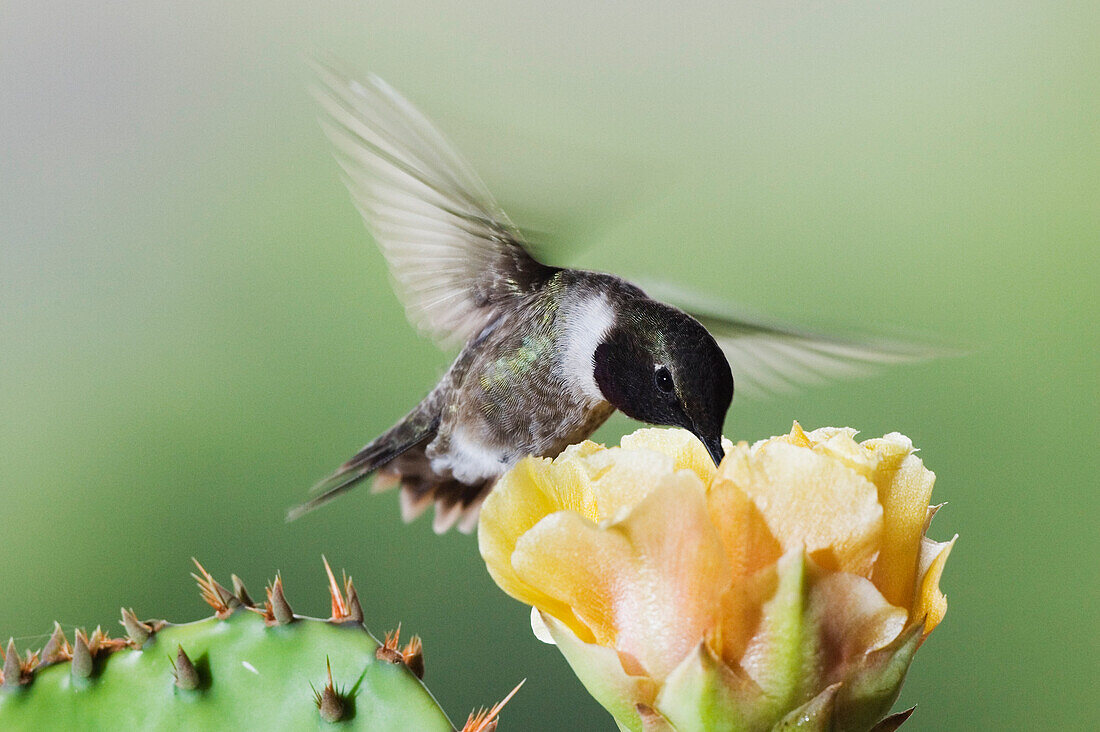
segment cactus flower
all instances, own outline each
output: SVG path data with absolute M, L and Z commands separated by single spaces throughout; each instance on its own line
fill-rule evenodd
M 896 433 L 858 443 L 852 429 L 823 428 L 807 433 L 796 423 L 789 434 L 750 444 L 726 445 L 726 457 L 716 469 L 702 445 L 685 430 L 641 429 L 610 449 L 588 441 L 571 447 L 555 459 L 526 458 L 500 479 L 481 511 L 478 544 L 491 576 L 506 593 L 531 606 L 535 635 L 556 644 L 586 688 L 624 730 L 894 730 L 907 715 L 888 716 L 916 648 L 943 618 L 947 606 L 938 581 L 954 540 L 940 544 L 924 537 L 935 508 L 928 505 L 935 475 L 924 467 L 908 438 Z

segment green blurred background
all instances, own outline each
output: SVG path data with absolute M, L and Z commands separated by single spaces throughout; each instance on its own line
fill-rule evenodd
M 556 262 L 666 280 L 773 315 L 820 326 L 850 326 L 967 345 L 973 354 L 766 402 L 736 401 L 725 430 L 731 438 L 754 439 L 803 425 L 856 425 L 867 437 L 898 429 L 912 437 L 938 478 L 935 538 L 962 535 L 944 576 L 951 612 L 918 657 L 900 703 L 921 703 L 911 729 L 1092 729 L 1097 717 L 1097 327 L 1100 226 L 1100 7 L 1094 2 L 786 2 L 643 4 L 464 2 L 53 2 L 5 1 L 0 14 L 0 630 L 30 641 L 56 618 L 66 625 L 114 624 L 121 603 L 143 615 L 191 619 L 205 611 L 187 575 L 192 554 L 223 579 L 235 570 L 257 590 L 280 569 L 297 611 L 327 612 L 320 554 L 352 573 L 361 587 L 369 626 L 380 633 L 400 623 L 425 637 L 429 684 L 454 721 L 529 679 L 503 717 L 510 730 L 612 729 L 611 720 L 587 697 L 557 652 L 532 638 L 526 610 L 489 581 L 472 536 L 433 536 L 427 519 L 403 527 L 394 495 L 355 494 L 290 526 L 282 518 L 309 485 L 404 413 L 438 378 L 449 359 L 408 326 L 377 253 L 341 185 L 306 91 L 305 55 L 328 53 L 383 76 L 438 120 L 520 224 L 545 234 Z M 598 436 L 609 443 L 636 425 L 615 418 Z

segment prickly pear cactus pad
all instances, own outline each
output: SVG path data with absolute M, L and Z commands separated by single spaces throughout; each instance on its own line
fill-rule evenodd
M 255 604 L 236 575 L 231 592 L 217 582 L 196 562 L 201 595 L 215 609 L 214 617 L 179 625 L 160 620 L 139 621 L 133 611 L 123 607 L 121 623 L 127 635 L 112 639 L 99 627 L 89 634 L 79 629 L 70 640 L 56 622 L 53 634 L 41 650 L 20 652 L 12 640 L 4 647 L 0 701 L 0 730 L 107 730 L 346 729 L 447 732 L 455 729 L 421 681 L 424 669 L 422 644 L 416 636 L 401 646 L 399 629 L 380 643 L 363 625 L 362 610 L 352 581 L 346 577 L 341 587 L 325 561 L 333 612 L 329 619 L 306 618 L 292 613 L 279 577 L 266 589 L 266 602 Z M 471 714 L 464 731 L 493 731 L 503 702 L 490 710 Z

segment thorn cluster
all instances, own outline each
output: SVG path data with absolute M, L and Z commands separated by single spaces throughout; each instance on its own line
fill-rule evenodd
M 330 661 L 326 656 L 327 676 L 327 682 L 320 691 L 313 687 L 314 701 L 319 711 L 321 718 L 330 723 L 334 723 L 343 719 L 346 714 L 345 693 L 343 689 L 337 690 L 333 680 Z
M 181 645 L 178 645 L 175 660 L 170 655 L 169 657 L 173 670 L 173 675 L 175 686 L 182 690 L 194 690 L 199 688 L 201 679 L 198 670 L 184 650 Z
M 495 732 L 498 722 L 499 715 L 503 708 L 525 683 L 525 678 L 505 697 L 490 709 L 481 709 L 476 712 L 471 712 L 464 726 L 460 732 Z
M 120 623 L 126 631 L 130 645 L 135 648 L 140 648 L 159 630 L 166 625 L 165 621 L 152 620 L 148 621 L 140 621 L 132 609 L 121 608 L 121 616 Z
M 39 664 L 39 653 L 28 649 L 24 658 L 20 657 L 13 638 L 9 638 L 6 651 L 0 651 L 0 655 L 3 659 L 2 671 L 0 671 L 0 686 L 7 688 L 13 688 L 29 684 L 33 677 L 34 671 Z
M 61 662 L 70 661 L 72 658 L 72 649 L 64 632 L 59 624 L 56 620 L 54 623 L 54 629 L 49 639 L 41 651 L 41 665 L 46 666 Z
M 396 630 L 387 633 L 382 645 L 376 651 L 376 659 L 386 661 L 395 664 L 404 662 L 404 657 L 399 649 L 400 641 L 401 625 L 399 624 Z
M 262 608 L 252 608 L 263 616 L 267 626 L 284 625 L 294 622 L 295 616 L 286 599 L 283 589 L 281 575 L 277 574 L 274 582 L 268 585 L 265 590 L 267 600 Z
M 79 628 L 75 631 L 75 635 L 71 657 L 71 671 L 74 676 L 81 678 L 90 678 L 94 671 L 94 661 L 97 655 L 111 653 L 125 647 L 129 644 L 129 640 L 120 638 L 113 639 L 98 625 L 91 635 L 87 635 L 83 629 Z
M 326 557 L 322 556 L 325 570 L 328 578 L 332 612 L 331 613 L 330 622 L 337 623 L 349 622 L 362 623 L 364 618 L 362 608 L 356 591 L 350 577 L 343 575 L 343 592 L 338 584 Z
M 414 635 L 402 649 L 401 654 L 405 664 L 421 681 L 424 677 L 425 669 L 422 640 L 418 635 Z
M 192 556 L 192 561 L 202 575 L 191 574 L 199 586 L 202 598 L 214 609 L 216 618 L 223 620 L 229 617 L 236 608 L 242 605 L 241 601 L 232 593 L 214 579 L 206 569 Z
M 379 646 L 375 653 L 377 659 L 395 664 L 404 663 L 416 677 L 423 680 L 425 669 L 422 639 L 417 635 L 412 636 L 406 645 L 401 648 L 400 641 L 401 627 L 400 623 L 396 630 L 386 634 L 383 644 Z
M 135 646 L 134 638 L 112 638 L 98 625 L 90 635 L 83 629 L 76 629 L 72 645 L 59 623 L 55 621 L 53 631 L 44 646 L 39 650 L 27 649 L 24 655 L 20 658 L 13 639 L 9 639 L 6 650 L 0 649 L 0 657 L 3 661 L 0 673 L 0 686 L 11 688 L 28 685 L 33 681 L 35 673 L 44 668 L 58 663 L 69 662 L 71 674 L 78 678 L 89 678 L 95 673 L 95 659 L 102 654 L 109 654 L 129 646 Z M 145 639 L 165 625 L 164 621 L 139 622 L 130 610 L 123 609 L 123 625 L 133 624 L 135 633 L 146 633 Z
M 254 608 L 255 604 L 251 598 L 242 580 L 235 574 L 231 574 L 231 580 L 233 587 L 233 594 L 242 606 L 249 608 Z

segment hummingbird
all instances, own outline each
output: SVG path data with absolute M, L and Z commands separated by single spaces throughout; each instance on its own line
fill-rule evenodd
M 699 439 L 716 465 L 723 459 L 722 428 L 734 394 L 735 374 L 740 390 L 773 391 L 794 384 L 854 373 L 870 364 L 912 358 L 905 349 L 837 338 L 745 317 L 730 317 L 698 307 L 694 314 L 653 298 L 636 285 L 612 274 L 553 266 L 540 261 L 477 176 L 429 120 L 388 84 L 373 74 L 361 82 L 329 64 L 318 62 L 315 94 L 323 110 L 321 124 L 332 143 L 353 201 L 385 258 L 409 319 L 444 347 L 461 347 L 457 357 L 428 395 L 391 428 L 367 444 L 313 489 L 315 497 L 287 513 L 290 521 L 326 503 L 374 476 L 375 491 L 398 486 L 402 516 L 408 523 L 434 504 L 433 530 L 442 534 L 454 526 L 467 533 L 476 525 L 477 509 L 497 479 L 526 455 L 555 457 L 567 446 L 587 438 L 617 410 L 638 421 L 687 429 Z

